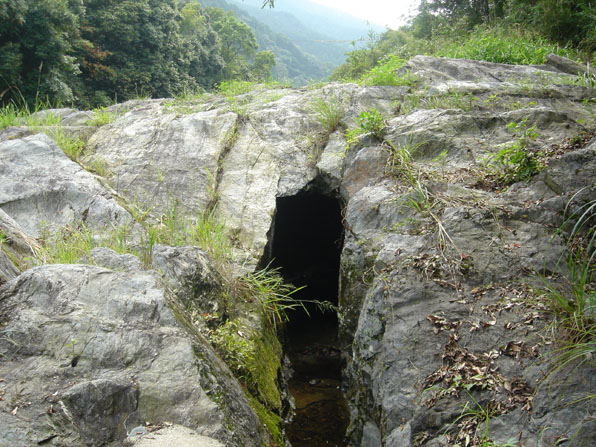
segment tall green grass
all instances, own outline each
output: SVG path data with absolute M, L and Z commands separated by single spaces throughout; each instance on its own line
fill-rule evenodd
M 568 274 L 563 285 L 546 281 L 542 292 L 555 318 L 553 325 L 557 339 L 557 345 L 550 358 L 552 365 L 550 375 L 560 370 L 577 367 L 587 362 L 596 368 L 596 209 L 596 199 L 587 202 L 571 212 L 564 226 L 570 227 L 566 268 Z M 585 188 L 574 195 L 570 202 L 569 209 L 574 199 L 589 188 Z M 582 399 L 596 399 L 596 393 L 591 393 Z M 596 183 L 589 190 L 596 191 Z
M 435 55 L 445 57 L 470 59 L 498 63 L 521 65 L 542 64 L 546 61 L 546 57 L 550 52 L 572 58 L 576 56 L 572 51 L 550 42 L 544 38 L 516 27 L 494 26 L 480 26 L 469 34 L 459 39 L 452 40 L 445 47 L 439 47 Z

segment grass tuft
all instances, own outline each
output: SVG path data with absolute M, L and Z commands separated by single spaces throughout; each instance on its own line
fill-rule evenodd
M 571 228 L 568 239 L 568 254 L 566 260 L 567 277 L 563 284 L 558 284 L 545 280 L 545 286 L 541 292 L 546 299 L 554 318 L 553 328 L 559 345 L 551 354 L 550 359 L 552 366 L 549 376 L 561 370 L 569 368 L 575 369 L 586 362 L 596 369 L 596 200 L 591 200 L 571 212 L 563 227 L 567 226 Z M 574 195 L 568 205 L 568 210 L 576 198 L 587 190 L 596 191 L 596 184 L 589 188 L 584 188 Z M 596 398 L 596 394 L 590 394 L 579 400 Z

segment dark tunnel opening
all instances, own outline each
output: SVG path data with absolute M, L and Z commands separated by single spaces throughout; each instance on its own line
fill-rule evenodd
M 302 288 L 292 296 L 296 299 L 303 300 L 305 309 L 299 307 L 289 312 L 289 320 L 286 327 L 285 348 L 292 363 L 293 375 L 289 383 L 290 392 L 295 401 L 296 413 L 294 419 L 286 428 L 289 439 L 294 447 L 320 445 L 343 446 L 347 420 L 347 413 L 341 390 L 341 355 L 338 343 L 338 322 L 336 310 L 322 308 L 311 301 L 327 301 L 337 307 L 339 290 L 340 257 L 343 240 L 343 227 L 340 201 L 322 194 L 304 193 L 295 196 L 278 198 L 276 214 L 270 240 L 271 267 L 278 267 L 285 281 Z

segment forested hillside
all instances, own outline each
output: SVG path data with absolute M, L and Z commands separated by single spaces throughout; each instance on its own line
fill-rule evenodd
M 395 72 L 409 58 L 418 54 L 475 59 L 512 64 L 541 64 L 548 53 L 553 52 L 593 63 L 596 46 L 596 5 L 588 0 L 421 0 L 418 13 L 402 28 L 378 34 L 372 30 L 364 44 L 353 46 L 341 40 L 359 28 L 347 18 L 343 26 L 337 24 L 337 17 L 330 17 L 324 34 L 310 29 L 288 12 L 308 18 L 309 26 L 318 28 L 324 19 L 314 11 L 305 11 L 307 4 L 275 5 L 273 1 L 229 3 L 224 0 L 123 0 L 8 0 L 0 3 L 0 103 L 17 107 L 68 104 L 84 107 L 97 107 L 137 97 L 166 97 L 216 88 L 222 82 L 235 80 L 261 82 L 273 78 L 299 85 L 329 77 L 334 80 L 357 81 L 369 84 L 394 85 L 409 80 L 396 78 Z M 346 63 L 333 71 L 351 46 Z M 269 5 L 289 12 L 272 10 Z
M 275 32 L 267 25 L 250 14 L 246 10 L 224 0 L 202 0 L 202 4 L 223 9 L 232 13 L 249 26 L 253 31 L 260 49 L 273 51 L 277 63 L 272 72 L 275 79 L 291 82 L 295 85 L 301 85 L 313 79 L 319 80 L 330 76 L 334 68 L 341 64 L 343 60 L 337 60 L 335 64 L 320 59 L 302 50 L 294 39 L 286 34 Z M 342 50 L 341 55 L 346 52 Z
M 3 103 L 33 104 L 42 101 L 53 103 L 76 103 L 83 106 L 96 106 L 136 97 L 166 97 L 202 88 L 208 89 L 220 82 L 233 79 L 261 81 L 269 78 L 275 59 L 270 51 L 259 52 L 253 31 L 231 13 L 201 5 L 193 0 L 13 0 L 0 3 L 0 94 Z

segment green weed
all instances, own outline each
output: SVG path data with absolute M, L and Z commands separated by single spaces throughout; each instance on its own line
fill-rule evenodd
M 382 140 L 384 136 L 386 126 L 385 121 L 385 117 L 379 111 L 373 108 L 368 111 L 363 111 L 357 121 L 362 132 L 363 133 L 369 133 L 373 135 L 376 139 Z
M 325 133 L 328 135 L 337 129 L 341 120 L 345 116 L 345 111 L 338 95 L 332 95 L 329 99 L 317 98 L 311 104 L 311 108 L 317 121 L 323 128 Z
M 396 147 L 393 144 L 389 143 L 391 150 L 390 149 L 391 156 L 388 161 L 390 174 L 400 177 L 405 178 L 411 186 L 415 186 L 417 176 L 415 175 L 413 166 L 412 164 L 414 155 L 423 144 L 423 142 L 415 144 L 413 142 L 413 136 L 410 135 L 407 144 L 402 144 Z
M 381 61 L 364 76 L 361 78 L 360 83 L 367 86 L 387 85 L 390 86 L 414 86 L 418 79 L 408 71 L 404 74 L 399 76 L 396 75 L 397 70 L 405 64 L 406 60 L 397 55 L 394 54 L 387 57 Z
M 530 144 L 538 137 L 535 125 L 528 127 L 526 118 L 519 123 L 511 122 L 507 125 L 507 129 L 513 133 L 516 138 L 515 142 L 504 147 L 496 153 L 487 158 L 487 166 L 489 170 L 496 174 L 503 183 L 507 185 L 512 183 L 529 179 L 541 170 L 542 166 L 535 153 L 529 149 Z
M 93 117 L 88 123 L 89 125 L 99 127 L 112 123 L 116 119 L 116 115 L 108 111 L 107 111 L 105 107 L 101 107 L 93 110 Z
M 285 283 L 277 269 L 264 269 L 246 275 L 243 279 L 243 281 L 250 291 L 249 295 L 256 298 L 261 306 L 262 312 L 269 324 L 275 328 L 289 320 L 287 312 L 297 308 L 301 308 L 306 311 L 303 301 L 294 299 L 292 295 L 301 289 Z
M 369 134 L 381 141 L 384 141 L 385 130 L 386 128 L 385 118 L 381 112 L 374 108 L 373 108 L 368 111 L 363 111 L 356 120 L 358 127 L 348 130 L 345 135 L 347 144 L 345 150 L 348 150 L 359 142 L 362 135 Z
M 79 138 L 70 136 L 66 133 L 62 127 L 55 127 L 50 133 L 50 135 L 54 141 L 67 156 L 73 161 L 78 162 L 84 151 L 86 146 L 84 141 Z
M 568 273 L 566 282 L 562 285 L 557 285 L 545 280 L 545 286 L 541 292 L 546 299 L 555 318 L 554 326 L 558 336 L 559 347 L 551 354 L 552 369 L 551 374 L 576 362 L 582 363 L 589 362 L 596 368 L 593 358 L 596 350 L 596 199 L 586 203 L 570 214 L 564 225 L 572 227 L 568 239 L 569 253 L 566 260 L 566 266 Z M 569 203 L 568 208 L 580 193 L 585 192 L 585 188 L 574 195 Z M 585 397 L 591 399 L 596 398 L 596 393 Z M 591 189 L 596 188 L 594 184 Z
M 77 225 L 67 225 L 53 232 L 46 228 L 41 232 L 41 250 L 39 256 L 39 260 L 45 264 L 73 264 L 80 263 L 82 259 L 86 259 L 91 263 L 90 251 L 95 245 L 92 233 L 82 222 Z
M 17 109 L 12 103 L 10 103 L 0 108 L 0 130 L 11 126 L 15 126 L 20 124 L 20 119 L 23 115 L 22 116 L 22 111 Z
M 60 125 L 61 119 L 59 116 L 51 112 L 37 113 L 41 111 L 41 110 L 27 116 L 26 115 L 25 121 L 26 125 L 32 127 L 55 126 Z
M 226 96 L 236 96 L 249 93 L 254 90 L 259 85 L 253 82 L 245 81 L 234 80 L 230 81 L 226 81 L 221 83 L 218 88 L 218 92 Z
M 543 64 L 548 54 L 553 53 L 569 57 L 573 57 L 570 51 L 553 44 L 541 37 L 516 27 L 482 26 L 476 28 L 473 32 L 459 40 L 452 43 L 446 47 L 437 51 L 437 56 L 477 60 L 499 63 L 524 65 Z

